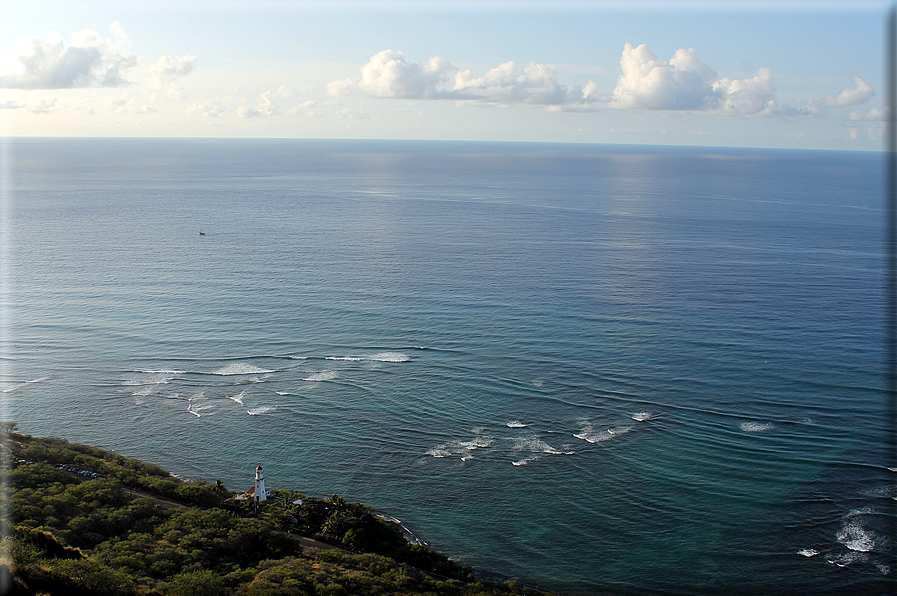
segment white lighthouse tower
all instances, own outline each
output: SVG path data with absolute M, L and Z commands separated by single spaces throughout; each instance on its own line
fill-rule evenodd
M 265 487 L 264 478 L 261 464 L 256 468 L 255 481 L 255 488 L 254 493 L 255 501 L 257 502 L 266 500 L 266 491 Z

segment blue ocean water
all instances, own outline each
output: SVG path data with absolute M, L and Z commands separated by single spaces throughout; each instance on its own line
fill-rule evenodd
M 94 444 L 162 465 L 184 477 L 223 480 L 231 489 L 249 488 L 255 466 L 262 463 L 269 485 L 366 502 L 395 517 L 438 550 L 471 565 L 530 580 L 563 594 L 889 593 L 897 569 L 890 557 L 897 473 L 887 468 L 883 444 L 891 423 L 886 414 L 883 369 L 883 158 L 881 154 L 738 149 L 398 141 L 298 140 L 19 139 L 11 141 L 11 340 L 2 394 L 21 431 Z

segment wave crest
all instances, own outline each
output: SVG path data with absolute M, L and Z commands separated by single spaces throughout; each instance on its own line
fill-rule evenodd
M 248 363 L 242 362 L 233 362 L 235 363 L 230 363 L 209 374 L 227 376 L 257 374 L 267 374 L 275 372 L 274 370 L 260 368 Z
M 307 377 L 303 378 L 303 381 L 313 382 L 317 382 L 333 380 L 339 377 L 336 371 L 323 371 L 319 373 L 313 373 Z

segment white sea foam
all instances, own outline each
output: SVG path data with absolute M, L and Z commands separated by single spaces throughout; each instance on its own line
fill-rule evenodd
M 306 360 L 309 358 L 306 356 L 290 356 L 290 359 L 297 360 Z
M 592 443 L 597 443 L 607 441 L 634 430 L 632 426 L 617 426 L 598 431 L 594 429 L 593 425 L 587 423 L 583 427 L 582 432 L 572 435 L 576 438 Z
M 228 364 L 213 372 L 210 374 L 226 376 L 273 373 L 273 370 L 259 368 L 251 364 L 244 362 L 234 362 Z
M 873 497 L 897 498 L 897 485 L 887 485 L 881 486 L 872 489 L 861 491 L 861 495 Z
M 850 551 L 842 553 L 834 553 L 827 555 L 826 560 L 830 563 L 840 567 L 844 567 L 852 563 L 860 562 L 864 562 L 868 560 L 868 555 L 862 552 Z
M 319 373 L 314 373 L 302 379 L 304 381 L 316 382 L 333 380 L 339 377 L 336 371 L 323 371 Z
M 526 465 L 530 462 L 538 460 L 549 455 L 571 455 L 575 452 L 565 450 L 568 446 L 560 450 L 553 447 L 537 437 L 533 436 L 531 437 L 514 439 L 512 450 L 518 457 L 525 453 L 529 454 L 511 462 L 513 465 L 518 466 Z
M 768 422 L 764 423 L 754 422 L 745 422 L 740 425 L 741 429 L 746 432 L 761 432 L 769 430 L 775 428 L 773 424 Z
M 248 415 L 259 415 L 267 413 L 276 410 L 276 406 L 259 406 L 261 407 L 254 408 L 246 411 Z
M 484 428 L 478 428 L 474 430 L 475 435 L 473 439 L 465 441 L 453 441 L 439 445 L 426 451 L 426 454 L 438 458 L 456 456 L 461 456 L 464 460 L 472 458 L 470 452 L 491 447 L 495 441 L 494 437 L 483 434 L 485 430 Z
M 155 372 L 153 373 L 147 373 L 149 377 L 132 377 L 127 379 L 122 382 L 122 386 L 136 386 L 151 385 L 168 384 L 173 377 L 172 374 L 168 373 Z
M 865 515 L 875 511 L 870 508 L 857 509 L 852 510 L 842 518 L 842 525 L 836 535 L 836 540 L 852 551 L 861 552 L 867 552 L 873 549 L 876 545 L 876 537 L 874 532 L 865 528 Z
M 381 352 L 371 357 L 371 360 L 382 362 L 389 362 L 394 363 L 407 362 L 411 360 L 411 356 L 403 352 L 385 351 L 386 352 Z
M 808 548 L 798 551 L 797 554 L 810 558 L 819 554 L 819 551 L 816 550 L 811 548 Z
M 525 428 L 529 426 L 530 425 L 522 423 L 518 420 L 514 420 L 507 423 L 507 427 L 512 428 Z
M 459 441 L 458 446 L 464 449 L 471 450 L 488 447 L 492 445 L 495 440 L 491 437 L 479 436 L 470 441 L 460 442 Z
M 566 452 L 555 449 L 545 442 L 535 437 L 528 438 L 521 438 L 515 439 L 514 450 L 517 451 L 528 451 L 534 453 L 539 453 L 555 455 L 563 454 Z
M 535 387 L 540 388 L 542 387 L 544 383 L 543 380 L 539 379 L 536 379 L 532 381 L 532 383 Z
M 171 369 L 172 370 L 165 369 L 161 370 L 140 370 L 139 372 L 146 374 L 160 374 L 171 375 L 184 374 L 188 371 L 181 370 L 177 370 Z
M 890 567 L 887 565 L 881 564 L 876 565 L 876 567 L 881 574 L 884 575 L 889 575 L 890 573 Z
M 235 385 L 244 384 L 254 384 L 261 383 L 265 382 L 265 377 L 249 376 L 240 376 L 234 383 Z
M 636 421 L 645 421 L 653 418 L 654 414 L 647 412 L 637 412 L 632 415 L 631 418 Z
M 281 391 L 275 391 L 276 394 L 282 396 L 290 395 L 290 393 L 289 392 Z
M 233 400 L 233 401 L 242 405 L 245 392 L 245 391 L 232 396 L 228 396 L 228 399 Z
M 157 387 L 151 386 L 145 386 L 138 390 L 134 391 L 131 395 L 137 397 L 145 397 L 150 395 L 154 393 L 157 389 Z
M 350 361 L 354 362 L 359 361 L 363 361 L 364 359 L 365 358 L 353 357 L 327 357 L 324 359 L 335 361 Z

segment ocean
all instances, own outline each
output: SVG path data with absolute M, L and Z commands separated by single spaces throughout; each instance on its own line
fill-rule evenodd
M 897 472 L 888 468 L 884 444 L 892 423 L 887 413 L 884 368 L 884 153 L 604 145 L 330 140 L 108 139 L 11 139 L 6 209 L 8 318 L 1 396 L 21 432 L 88 443 L 161 465 L 185 478 L 223 481 L 230 489 L 248 489 L 260 463 L 270 486 L 364 502 L 397 519 L 424 541 L 460 562 L 573 596 L 599 594 L 886 594 L 894 587 L 895 563 L 888 554 L 893 535 Z

